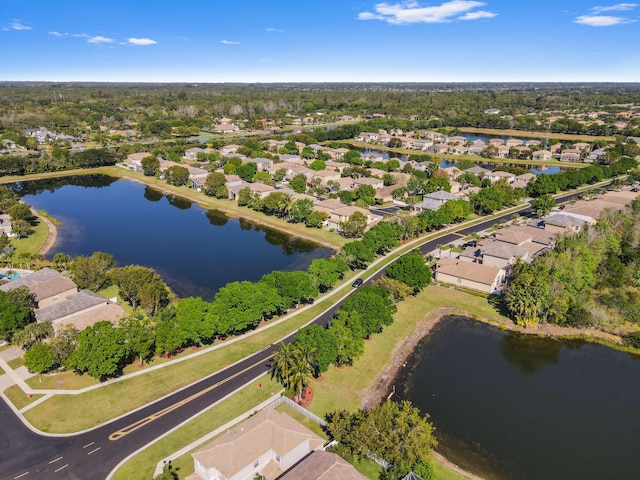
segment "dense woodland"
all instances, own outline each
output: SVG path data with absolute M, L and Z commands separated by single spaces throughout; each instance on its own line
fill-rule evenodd
M 541 322 L 580 327 L 599 326 L 626 331 L 630 325 L 637 325 L 640 318 L 640 199 L 635 199 L 628 211 L 617 213 L 605 210 L 596 225 L 577 234 L 561 237 L 554 250 L 537 258 L 533 263 L 516 265 L 505 299 L 508 310 L 519 324 L 532 325 Z M 636 334 L 626 340 L 635 346 Z
M 227 116 L 233 119 L 246 120 L 247 127 L 254 128 L 261 118 L 282 119 L 287 115 L 302 116 L 321 111 L 328 120 L 347 115 L 354 117 L 381 114 L 400 119 L 416 118 L 425 122 L 423 128 L 437 128 L 443 126 L 505 128 L 602 135 L 621 133 L 627 135 L 638 134 L 640 123 L 638 119 L 630 121 L 626 129 L 613 128 L 612 123 L 583 125 L 571 119 L 566 119 L 554 126 L 543 121 L 539 123 L 541 113 L 551 118 L 551 112 L 582 112 L 606 109 L 611 121 L 630 104 L 640 104 L 640 91 L 636 84 L 328 84 L 277 84 L 259 85 L 209 84 L 195 85 L 173 84 L 105 84 L 52 83 L 36 84 L 7 83 L 0 85 L 0 125 L 7 131 L 44 126 L 73 135 L 86 133 L 86 127 L 90 126 L 93 133 L 99 133 L 99 125 L 118 125 L 135 121 L 144 134 L 161 136 L 173 127 L 205 127 L 210 125 L 211 118 Z M 485 109 L 501 109 L 501 115 L 484 114 Z

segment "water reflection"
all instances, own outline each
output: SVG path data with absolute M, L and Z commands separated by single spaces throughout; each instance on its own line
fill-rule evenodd
M 181 210 L 188 210 L 193 206 L 193 202 L 182 197 L 172 194 L 167 194 L 166 197 L 169 204 Z
M 215 210 L 207 210 L 205 213 L 211 225 L 220 227 L 226 225 L 229 219 L 227 215 L 222 212 Z
M 153 188 L 149 186 L 145 186 L 144 194 L 144 198 L 152 202 L 156 202 L 161 200 L 164 196 L 162 192 L 160 190 Z
M 90 175 L 79 175 L 54 178 L 43 180 L 28 181 L 12 183 L 7 186 L 15 191 L 20 195 L 36 195 L 45 192 L 53 192 L 62 187 L 68 185 L 86 188 L 101 188 L 108 187 L 118 180 L 117 178 L 96 174 Z
M 519 368 L 522 373 L 531 374 L 546 366 L 556 364 L 559 358 L 562 343 L 559 341 L 537 336 L 521 334 L 513 332 L 509 332 L 502 336 L 501 348 L 504 358 L 511 364 Z

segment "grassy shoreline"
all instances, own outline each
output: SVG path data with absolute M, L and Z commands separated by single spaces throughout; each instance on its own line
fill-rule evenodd
M 602 141 L 611 142 L 615 142 L 615 137 L 611 136 L 597 136 L 577 134 L 567 134 L 548 132 L 525 131 L 509 129 L 504 130 L 487 128 L 467 127 L 459 127 L 458 130 L 464 133 L 473 133 L 498 136 L 512 137 L 516 138 L 520 137 L 533 138 L 546 138 L 572 141 L 570 140 L 575 140 L 587 142 Z M 449 127 L 453 129 L 454 127 Z

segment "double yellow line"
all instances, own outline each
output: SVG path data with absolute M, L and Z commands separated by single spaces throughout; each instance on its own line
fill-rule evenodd
M 112 441 L 116 441 L 133 432 L 172 412 L 181 407 L 200 397 L 250 370 L 256 366 L 272 358 L 276 354 L 272 354 L 267 357 L 230 376 L 223 380 L 194 394 L 189 397 L 132 424 L 122 429 L 111 434 L 108 438 Z

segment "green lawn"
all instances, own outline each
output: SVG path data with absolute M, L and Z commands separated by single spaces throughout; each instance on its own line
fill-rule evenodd
M 36 226 L 34 228 L 34 233 L 25 238 L 19 239 L 12 238 L 11 243 L 15 248 L 13 260 L 14 268 L 19 266 L 20 261 L 17 255 L 23 252 L 34 253 L 38 253 L 45 244 L 49 234 L 49 230 L 46 223 L 42 221 L 38 221 Z
M 616 140 L 614 136 L 598 136 L 571 134 L 567 134 L 546 132 L 522 131 L 518 130 L 505 130 L 485 128 L 465 127 L 461 127 L 457 129 L 464 133 L 473 133 L 491 135 L 510 137 L 518 138 L 522 137 L 533 138 L 549 138 L 561 140 L 588 142 L 602 141 L 613 142 Z
M 14 385 L 6 389 L 4 392 L 3 392 L 11 402 L 17 409 L 21 409 L 33 402 L 42 397 L 44 395 L 33 395 L 30 397 L 21 390 L 19 386 Z
M 119 469 L 112 479 L 116 480 L 151 480 L 157 462 L 175 452 L 258 405 L 280 390 L 281 386 L 267 377 L 263 377 L 250 384 L 237 393 L 153 445 L 131 459 Z M 193 472 L 193 460 L 189 452 L 175 460 L 173 464 L 180 469 L 178 474 L 183 478 Z M 263 388 L 258 388 L 261 383 Z
M 24 361 L 22 357 L 18 357 L 7 362 L 8 365 L 14 370 L 24 365 Z

